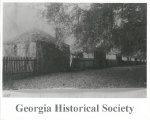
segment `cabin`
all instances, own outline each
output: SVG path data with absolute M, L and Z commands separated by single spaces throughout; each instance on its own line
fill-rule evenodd
M 12 40 L 13 41 L 4 42 L 3 47 L 3 56 L 6 57 L 18 57 L 25 58 L 36 59 L 37 61 L 37 71 L 41 73 L 48 73 L 55 72 L 68 71 L 70 67 L 70 46 L 62 42 L 58 42 L 56 38 L 42 31 L 38 30 L 32 30 L 24 33 Z

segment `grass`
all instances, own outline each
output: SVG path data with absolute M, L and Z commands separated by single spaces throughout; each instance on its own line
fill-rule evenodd
M 3 88 L 4 90 L 9 89 L 40 89 L 59 88 L 139 88 L 146 87 L 146 66 L 142 65 L 137 66 L 119 67 L 106 68 L 104 69 L 98 69 L 92 70 L 94 69 L 82 71 L 77 71 L 65 73 L 53 73 L 48 75 L 40 76 L 29 78 L 24 79 L 12 80 L 4 81 L 3 84 Z

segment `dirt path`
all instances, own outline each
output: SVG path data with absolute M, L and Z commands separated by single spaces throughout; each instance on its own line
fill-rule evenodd
M 34 98 L 32 97 L 51 98 L 145 98 L 146 96 L 146 89 L 144 88 L 110 88 L 92 89 L 66 89 L 62 88 L 56 89 L 57 88 L 52 89 L 52 88 L 50 89 L 41 89 L 43 90 L 36 89 L 33 90 L 31 89 L 12 90 L 7 90 L 3 92 L 3 96 L 6 97 L 29 97 Z

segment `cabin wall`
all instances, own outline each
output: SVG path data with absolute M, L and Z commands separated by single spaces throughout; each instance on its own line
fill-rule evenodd
M 14 44 L 4 44 L 3 49 L 3 56 L 7 57 L 11 57 L 9 56 L 14 57 L 16 56 L 16 45 Z
M 36 56 L 36 43 L 34 42 L 17 42 L 19 43 L 9 44 L 5 44 L 3 50 L 3 56 L 14 57 L 26 57 L 35 58 Z
M 65 71 L 69 70 L 69 57 L 70 59 L 68 52 L 66 53 L 62 50 L 58 49 L 54 44 L 50 44 L 43 42 L 37 42 L 37 57 L 39 68 L 38 66 L 39 72 L 43 73 L 47 73 L 56 72 Z
M 34 42 L 26 42 L 24 43 L 18 43 L 17 45 L 17 49 L 16 53 L 17 51 L 16 55 L 22 57 L 28 57 L 35 58 L 36 56 L 36 43 Z

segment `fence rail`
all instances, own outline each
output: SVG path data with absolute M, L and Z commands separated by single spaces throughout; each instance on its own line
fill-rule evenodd
M 3 79 L 10 79 L 23 78 L 27 76 L 38 74 L 41 74 L 39 66 L 37 63 L 37 59 L 35 59 L 27 57 L 3 57 Z M 114 61 L 110 60 L 101 61 L 100 63 L 97 61 L 93 59 L 75 59 L 75 57 L 72 61 L 71 70 L 77 70 L 91 68 L 100 68 L 105 67 L 118 66 L 131 65 L 146 64 L 141 62 L 136 61 L 132 62 L 126 61 L 119 63 L 115 60 Z
M 31 73 L 35 73 L 37 70 L 37 61 L 38 60 L 27 57 L 3 57 L 3 75 L 12 75 L 16 74 Z

